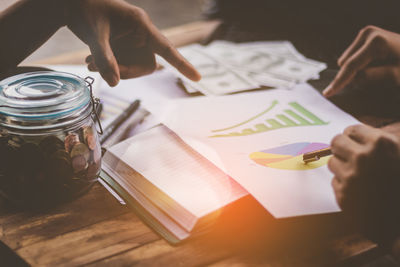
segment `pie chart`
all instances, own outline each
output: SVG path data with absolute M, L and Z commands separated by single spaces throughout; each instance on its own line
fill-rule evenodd
M 329 147 L 329 145 L 322 143 L 318 143 L 302 142 L 300 143 L 295 143 L 277 147 L 251 153 L 249 156 L 253 161 L 259 165 L 266 167 L 277 169 L 288 170 L 308 170 L 317 168 L 327 164 L 330 157 L 324 157 L 317 161 L 305 164 L 303 161 L 303 154 L 313 151 L 323 149 Z

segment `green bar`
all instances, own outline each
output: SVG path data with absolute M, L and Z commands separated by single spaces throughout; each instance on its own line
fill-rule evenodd
M 272 129 L 277 129 L 285 127 L 286 126 L 282 124 L 277 121 L 278 120 L 272 119 L 268 119 L 265 121 L 270 124 Z
M 311 120 L 315 122 L 315 125 L 325 125 L 329 123 L 325 122 L 309 111 L 296 102 L 292 102 L 288 104 L 291 106 L 299 112 Z
M 297 123 L 292 120 L 286 116 L 282 114 L 278 114 L 277 117 L 279 119 L 285 123 L 287 127 L 292 127 L 297 126 Z
M 296 125 L 299 125 L 297 126 L 302 125 L 313 125 L 308 121 L 306 120 L 302 117 L 294 112 L 295 111 L 289 110 L 284 110 L 285 114 L 286 113 L 293 118 L 299 121 L 301 123 Z
M 253 129 L 247 128 L 245 130 L 244 128 L 240 134 L 241 136 L 254 134 L 256 133 Z
M 271 130 L 271 129 L 264 124 L 256 124 L 255 127 L 258 133 L 259 132 L 263 132 Z
M 210 138 L 225 137 L 237 136 L 241 136 L 242 134 L 236 132 L 232 132 L 232 133 L 225 134 L 221 134 L 209 136 Z

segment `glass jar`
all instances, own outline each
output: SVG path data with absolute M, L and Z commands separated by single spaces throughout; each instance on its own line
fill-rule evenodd
M 83 79 L 77 76 L 67 73 L 47 71 L 42 71 L 17 75 L 6 79 L 0 82 L 0 193 L 13 203 L 23 207 L 41 207 L 51 205 L 74 197 L 88 190 L 96 181 L 101 168 L 101 148 L 96 128 L 95 103 L 91 90 L 92 78 Z

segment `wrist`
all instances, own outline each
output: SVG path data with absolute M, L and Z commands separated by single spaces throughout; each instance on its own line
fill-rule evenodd
M 50 16 L 49 20 L 53 22 L 54 26 L 63 27 L 61 26 L 66 26 L 68 17 L 70 13 L 70 8 L 71 2 L 74 0 L 25 0 L 25 1 L 29 7 L 37 8 L 39 10 L 41 9 L 43 12 L 42 16 Z

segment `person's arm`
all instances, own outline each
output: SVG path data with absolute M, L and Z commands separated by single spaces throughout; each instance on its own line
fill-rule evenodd
M 102 76 L 111 86 L 115 86 L 121 78 L 126 79 L 148 74 L 154 71 L 156 67 L 155 54 L 159 54 L 188 78 L 194 80 L 200 80 L 200 75 L 190 63 L 184 59 L 165 37 L 157 29 L 143 10 L 122 0 L 21 0 L 0 14 L 0 35 L 3 39 L 0 43 L 0 71 L 5 71 L 15 67 L 32 52 L 40 46 L 62 26 L 67 26 L 84 42 L 89 46 L 92 55 L 88 56 L 86 61 L 90 70 L 99 71 Z
M 0 72 L 4 72 L 15 67 L 28 56 L 38 48 L 45 42 L 61 27 L 66 25 L 67 9 L 67 5 L 65 0 L 20 0 L 2 12 L 0 14 L 0 34 L 1 38 L 0 47 Z

